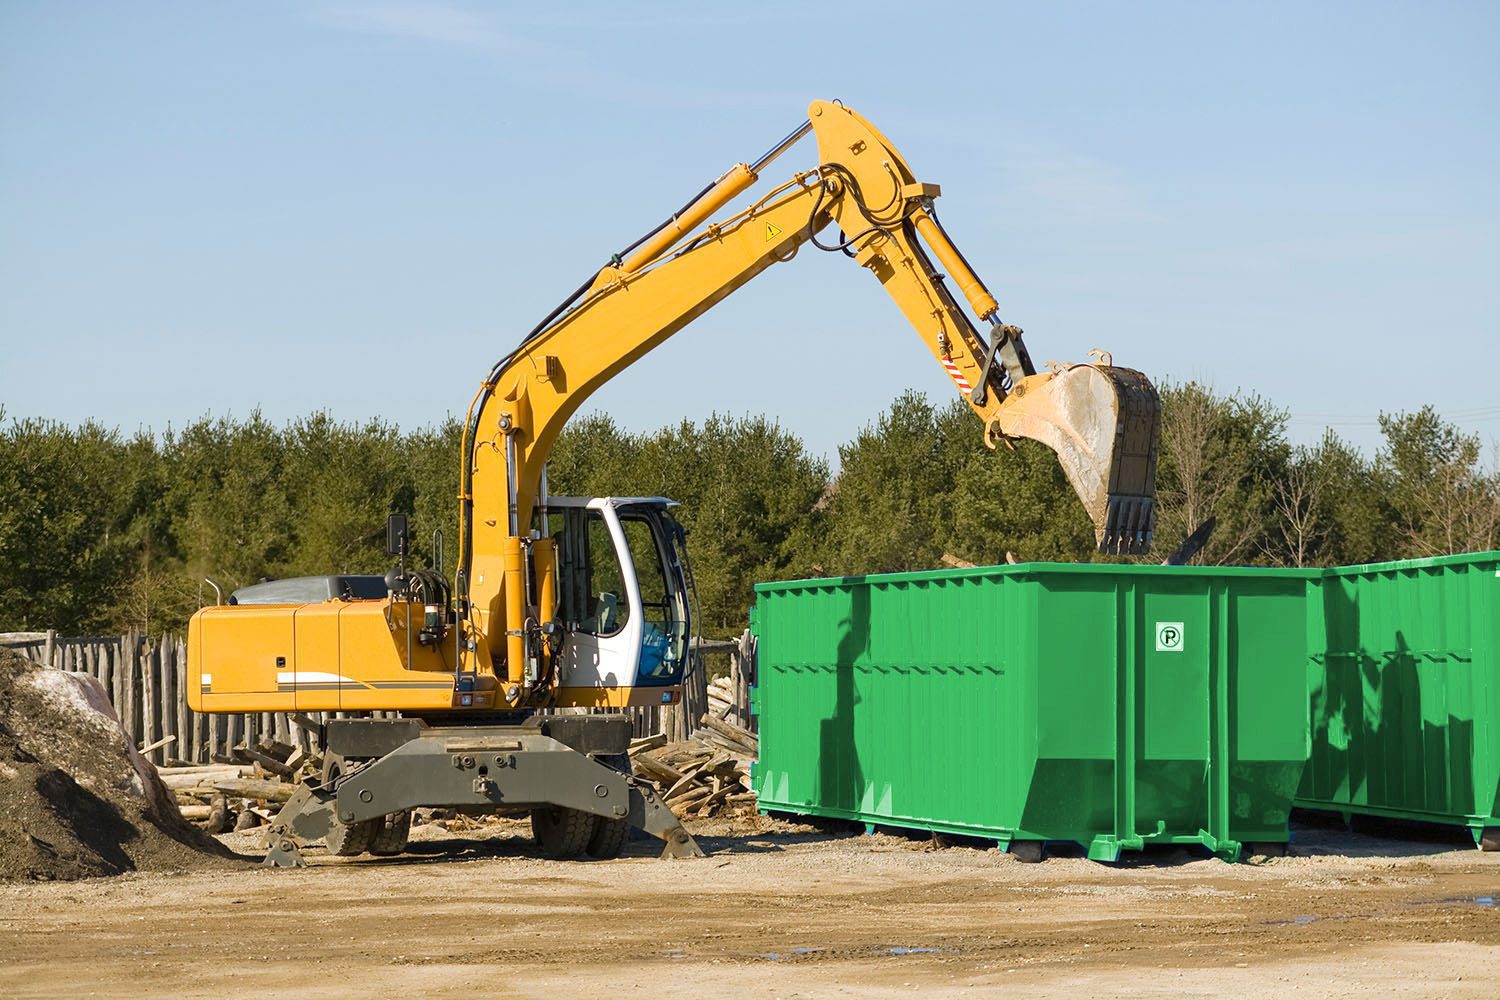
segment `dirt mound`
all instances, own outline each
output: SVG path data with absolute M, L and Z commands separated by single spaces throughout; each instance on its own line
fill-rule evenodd
M 43 667 L 10 650 L 0 650 L 0 881 L 74 879 L 139 870 L 191 869 L 232 865 L 230 853 L 186 822 L 151 764 L 129 743 L 101 686 L 93 678 Z

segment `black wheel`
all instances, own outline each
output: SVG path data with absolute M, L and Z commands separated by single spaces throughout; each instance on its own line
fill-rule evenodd
M 590 857 L 602 860 L 618 858 L 630 837 L 631 827 L 626 819 L 605 819 L 601 817 L 596 824 L 594 832 L 585 850 Z
M 561 806 L 548 806 L 535 809 L 531 812 L 531 821 L 534 837 L 544 856 L 554 859 L 574 858 L 586 850 L 590 843 L 596 827 L 596 817 L 592 814 Z
M 350 857 L 362 854 L 369 850 L 373 840 L 384 824 L 384 817 L 379 817 L 350 824 L 345 823 L 334 815 L 325 842 L 329 852 L 338 856 Z M 339 757 L 331 754 L 325 758 L 322 775 L 325 786 L 335 784 L 343 770 L 344 761 Z
M 346 857 L 361 855 L 369 850 L 373 839 L 384 823 L 383 817 L 376 818 L 349 824 L 334 818 L 325 839 L 328 850 L 333 854 Z
M 603 860 L 618 858 L 630 836 L 631 828 L 626 818 L 610 819 L 597 817 L 594 831 L 586 847 L 586 852 L 590 857 Z M 627 752 L 622 754 L 602 755 L 597 758 L 598 762 L 627 775 L 633 774 L 633 765 Z
M 368 849 L 370 853 L 380 856 L 390 856 L 400 854 L 406 849 L 411 823 L 412 815 L 410 810 L 400 810 L 381 818 L 379 827 L 373 835 Z
M 1009 853 L 1022 863 L 1041 863 L 1045 858 L 1045 842 L 1034 840 L 1018 840 L 1012 842 L 1009 848 Z
M 1481 851 L 1488 852 L 1500 852 L 1500 827 L 1490 827 L 1484 829 L 1478 845 Z

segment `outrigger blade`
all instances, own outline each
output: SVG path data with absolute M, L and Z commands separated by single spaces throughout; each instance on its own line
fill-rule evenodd
M 1094 525 L 1100 552 L 1115 554 L 1143 554 L 1150 550 L 1155 518 L 1155 472 L 1160 432 L 1160 402 L 1155 388 L 1143 373 L 1106 364 L 1076 364 L 1021 379 L 990 422 L 1005 437 L 1022 437 L 1037 440 L 1051 448 Z

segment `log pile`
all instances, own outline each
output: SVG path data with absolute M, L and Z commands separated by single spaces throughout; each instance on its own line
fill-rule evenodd
M 718 678 L 707 686 L 707 710 L 687 740 L 672 742 L 663 733 L 637 740 L 628 749 L 636 773 L 655 783 L 668 806 L 681 817 L 705 817 L 753 813 L 757 805 L 751 782 L 751 766 L 758 757 L 758 736 L 732 720 L 738 704 L 730 678 Z M 277 810 L 287 801 L 305 774 L 317 774 L 322 768 L 322 755 L 268 737 L 252 743 L 244 742 L 215 757 L 214 764 L 171 766 L 158 769 L 163 781 L 174 794 L 184 818 L 201 824 L 211 833 L 248 829 L 270 822 Z
M 186 819 L 202 824 L 211 833 L 249 829 L 269 822 L 281 805 L 289 799 L 304 774 L 317 773 L 322 767 L 321 755 L 269 738 L 263 738 L 254 744 L 244 743 L 234 747 L 212 764 L 163 767 L 158 770 L 164 783 L 175 795 L 179 809 Z
M 680 817 L 706 817 L 752 813 L 756 810 L 756 797 L 751 784 L 751 766 L 758 755 L 758 740 L 754 733 L 715 717 L 711 710 L 687 741 L 671 742 L 662 734 L 635 741 L 629 749 L 635 772 L 655 784 L 667 805 Z

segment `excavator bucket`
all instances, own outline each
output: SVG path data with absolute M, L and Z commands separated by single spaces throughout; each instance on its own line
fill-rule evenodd
M 1160 402 L 1155 389 L 1143 373 L 1106 364 L 1078 364 L 1022 379 L 991 422 L 1005 437 L 1022 437 L 1040 441 L 1055 452 L 1063 470 L 1093 522 L 1100 551 L 1113 554 L 1142 554 L 1150 551 L 1155 517 L 1155 471 L 1160 431 Z

